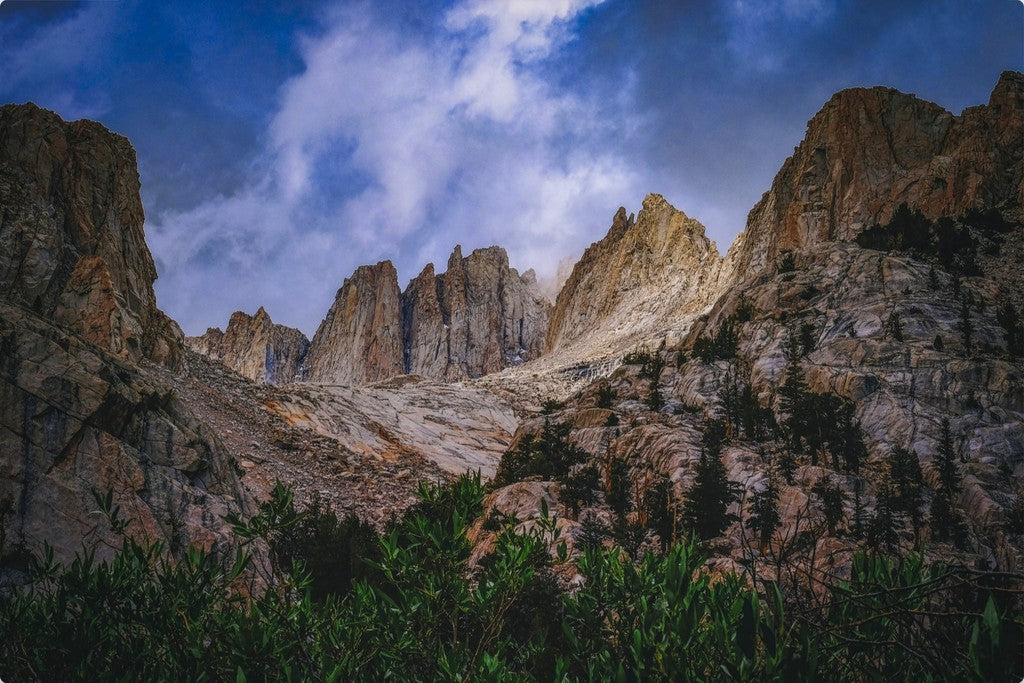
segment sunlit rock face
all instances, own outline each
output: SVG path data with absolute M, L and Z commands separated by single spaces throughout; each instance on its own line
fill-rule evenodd
M 809 122 L 806 136 L 780 170 L 771 187 L 749 214 L 746 229 L 729 252 L 734 271 L 748 273 L 776 260 L 780 252 L 830 240 L 849 240 L 873 224 L 887 221 L 902 202 L 919 209 L 929 218 L 961 215 L 969 208 L 992 207 L 1008 201 L 1024 205 L 1024 160 L 1021 152 L 1024 135 L 1024 74 L 1005 71 L 993 91 L 988 104 L 970 107 L 958 117 L 937 105 L 887 87 L 859 88 L 837 92 Z
M 706 238 L 704 226 L 672 206 L 661 195 L 649 194 L 637 216 L 627 215 L 625 208 L 619 209 L 606 236 L 589 247 L 577 263 L 558 296 L 551 317 L 546 339 L 548 351 L 571 349 L 582 358 L 615 349 L 620 341 L 645 341 L 644 335 L 653 337 L 677 326 L 690 315 L 706 307 L 716 297 L 722 276 L 721 259 L 714 243 Z
M 338 291 L 334 302 L 313 338 L 308 352 L 304 374 L 308 381 L 339 384 L 358 384 L 382 380 L 403 373 L 401 303 L 396 271 L 390 261 L 383 261 L 371 266 L 360 266 Z
M 434 276 L 432 263 L 411 283 L 403 295 L 406 342 L 406 371 L 424 376 L 452 380 L 481 376 L 538 357 L 543 351 L 549 305 L 539 293 L 532 270 L 521 276 L 509 266 L 507 254 L 500 246 L 475 250 L 467 257 L 462 256 L 461 247 L 457 246 L 449 259 L 446 273 Z
M 209 328 L 203 336 L 186 338 L 186 342 L 192 350 L 218 361 L 247 378 L 258 382 L 281 385 L 300 379 L 300 371 L 308 350 L 310 342 L 299 330 L 274 323 L 262 307 L 252 316 L 240 311 L 233 313 L 224 332 L 217 328 Z

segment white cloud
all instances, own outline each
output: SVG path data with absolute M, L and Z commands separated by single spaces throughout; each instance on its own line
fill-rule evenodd
M 236 196 L 216 199 L 187 212 L 157 216 L 150 236 L 163 276 L 158 288 L 161 304 L 193 333 L 208 324 L 222 323 L 233 308 L 266 305 L 274 319 L 312 332 L 344 277 L 358 264 L 392 257 L 404 278 L 413 277 L 428 257 L 441 269 L 455 242 L 471 248 L 497 242 L 508 248 L 514 264 L 553 273 L 559 259 L 605 229 L 618 202 L 639 201 L 638 183 L 625 159 L 615 156 L 611 142 L 635 125 L 626 107 L 611 118 L 599 115 L 596 104 L 557 88 L 545 76 L 545 61 L 571 40 L 573 21 L 594 2 L 586 0 L 467 0 L 448 12 L 439 34 L 427 38 L 404 36 L 365 6 L 337 10 L 320 33 L 300 39 L 304 71 L 281 87 L 279 108 L 268 127 L 268 143 L 250 190 Z M 336 178 L 358 178 L 348 184 Z

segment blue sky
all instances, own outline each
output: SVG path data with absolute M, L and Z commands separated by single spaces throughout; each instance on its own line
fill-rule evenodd
M 392 259 L 404 285 L 430 260 L 442 271 L 453 246 L 505 245 L 516 268 L 535 268 L 543 278 L 604 234 L 618 205 L 635 212 L 646 192 L 657 192 L 704 224 L 723 252 L 742 228 L 747 213 L 802 137 L 807 121 L 836 90 L 856 86 L 887 85 L 918 94 L 955 112 L 986 100 L 1001 71 L 1024 67 L 1024 4 L 1019 0 L 868 2 L 833 0 L 724 0 L 720 2 L 628 2 L 621 0 L 461 0 L 430 2 L 27 2 L 5 1 L 0 7 L 0 101 L 38 103 L 69 119 L 92 118 L 129 137 L 138 151 L 148 241 L 158 265 L 158 303 L 191 334 L 225 323 L 231 311 L 265 307 L 274 319 L 312 334 L 345 277 L 360 264 Z

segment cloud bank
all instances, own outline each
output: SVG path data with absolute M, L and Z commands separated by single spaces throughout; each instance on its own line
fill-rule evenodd
M 281 87 L 279 104 L 266 130 L 265 147 L 253 164 L 247 189 L 228 196 L 217 196 L 193 208 L 151 217 L 148 232 L 162 274 L 157 286 L 161 305 L 176 313 L 188 333 L 200 332 L 198 320 L 225 320 L 234 308 L 266 306 L 276 321 L 313 331 L 342 281 L 358 265 L 387 257 L 394 260 L 404 281 L 430 260 L 441 269 L 456 241 L 466 250 L 497 243 L 508 248 L 513 264 L 553 273 L 560 258 L 608 221 L 618 202 L 641 197 L 640 183 L 611 142 L 637 122 L 627 108 L 613 108 L 559 88 L 547 74 L 548 59 L 573 39 L 574 23 L 598 2 L 591 0 L 469 0 L 450 8 L 434 31 L 416 38 L 398 31 L 368 6 L 345 7 L 327 14 L 322 30 L 299 41 L 304 70 Z

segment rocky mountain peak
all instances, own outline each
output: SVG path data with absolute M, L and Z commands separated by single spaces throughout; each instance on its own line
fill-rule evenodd
M 262 305 L 252 317 L 241 311 L 233 313 L 224 332 L 217 328 L 210 328 L 203 336 L 186 338 L 187 345 L 194 351 L 219 361 L 241 375 L 258 382 L 270 384 L 286 384 L 300 378 L 301 368 L 309 347 L 309 341 L 302 332 L 296 329 L 274 323 Z
M 1000 78 L 988 105 L 971 107 L 957 117 L 937 105 L 890 88 L 856 88 L 837 92 L 809 122 L 806 136 L 775 177 L 771 187 L 748 215 L 746 229 L 731 249 L 730 262 L 738 273 L 751 273 L 776 260 L 781 252 L 832 240 L 850 240 L 866 228 L 889 219 L 903 202 L 934 219 L 944 215 L 959 215 L 971 208 L 983 208 L 1024 199 L 1024 165 L 1020 153 L 1024 130 L 1023 75 L 1009 71 Z
M 609 349 L 630 337 L 633 330 L 651 330 L 671 324 L 670 319 L 696 310 L 710 301 L 719 273 L 721 259 L 713 242 L 707 239 L 702 225 L 674 207 L 660 194 L 648 194 L 636 218 L 620 206 L 606 236 L 589 247 L 577 263 L 557 298 L 547 336 L 547 349 L 554 350 L 573 344 L 586 337 Z
M 0 289 L 8 299 L 73 330 L 82 337 L 124 359 L 136 361 L 146 358 L 175 366 L 181 359 L 182 334 L 176 325 L 157 309 L 153 285 L 157 272 L 145 240 L 135 152 L 128 140 L 91 121 L 66 122 L 54 113 L 30 104 L 0 106 Z
M 403 373 L 403 364 L 400 292 L 395 268 L 389 260 L 383 260 L 374 265 L 359 266 L 350 278 L 345 280 L 324 320 L 318 328 L 311 342 L 305 364 L 305 377 L 312 381 L 325 383 L 354 384 L 377 381 Z

